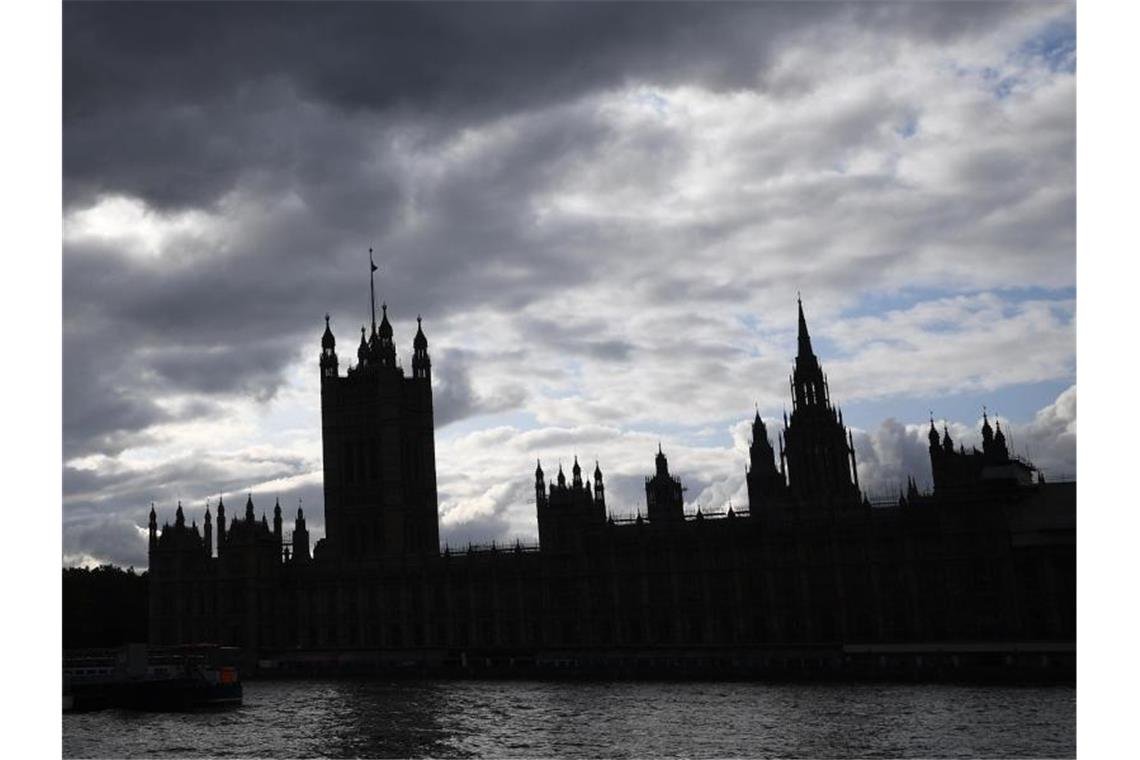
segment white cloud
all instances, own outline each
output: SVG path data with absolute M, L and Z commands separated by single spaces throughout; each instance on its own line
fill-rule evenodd
M 346 113 L 278 86 L 230 137 L 260 150 L 268 126 L 290 160 L 255 164 L 208 210 L 161 210 L 125 194 L 104 195 L 70 209 L 65 220 L 65 367 L 73 381 L 64 394 L 69 446 L 67 510 L 139 512 L 153 498 L 203 498 L 222 489 L 311 489 L 320 470 L 318 395 L 314 353 L 321 314 L 332 305 L 343 370 L 355 352 L 354 327 L 366 312 L 366 285 L 352 272 L 369 244 L 384 252 L 380 296 L 390 298 L 399 340 L 410 342 L 414 312 L 423 309 L 435 366 L 438 421 L 507 426 L 471 431 L 444 428 L 437 437 L 442 518 L 446 535 L 481 538 L 534 533 L 528 472 L 539 455 L 552 476 L 559 459 L 603 460 L 613 508 L 633 512 L 661 430 L 670 461 L 689 481 L 688 503 L 714 509 L 743 500 L 744 428 L 754 403 L 769 417 L 785 405 L 794 342 L 794 293 L 803 290 L 812 330 L 838 403 L 1005 389 L 1074 378 L 1074 75 L 1021 51 L 1025 42 L 1072 8 L 1034 3 L 951 39 L 885 33 L 847 18 L 808 26 L 780 40 L 765 68 L 739 76 L 734 88 L 636 75 L 482 120 L 440 125 L 405 114 Z M 886 488 L 917 465 L 915 444 L 926 450 L 923 425 L 890 420 L 858 439 L 866 460 L 865 486 Z M 1044 467 L 1068 467 L 1075 447 L 1075 390 L 1010 431 Z

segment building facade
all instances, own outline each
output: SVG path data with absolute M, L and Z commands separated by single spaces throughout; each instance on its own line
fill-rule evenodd
M 274 505 L 272 525 L 248 496 L 243 513 L 227 523 L 224 503 L 216 505 L 216 524 L 207 508 L 201 533 L 178 506 L 174 522 L 159 529 L 153 508 L 150 517 L 150 639 L 153 644 L 211 642 L 242 647 L 250 662 L 367 667 L 383 663 L 497 661 L 615 662 L 664 661 L 785 662 L 810 652 L 915 652 L 937 644 L 940 652 L 1068 652 L 1075 639 L 1075 483 L 1043 483 L 1027 463 L 1010 457 L 1002 433 L 983 426 L 984 452 L 967 452 L 930 426 L 933 492 L 921 494 L 913 480 L 897 502 L 872 505 L 860 491 L 853 442 L 812 345 L 801 302 L 798 315 L 798 350 L 791 379 L 792 410 L 773 442 L 759 413 L 754 417 L 747 475 L 748 509 L 685 514 L 682 485 L 659 446 L 653 475 L 647 478 L 645 516 L 618 518 L 607 511 L 601 464 L 586 478 L 576 458 L 568 481 L 561 467 L 548 485 L 540 462 L 534 471 L 539 546 L 508 545 L 441 551 L 439 543 L 430 360 L 422 324 L 414 337 L 411 377 L 400 367 L 385 306 L 380 324 L 362 332 L 355 365 L 341 375 L 335 340 L 327 319 L 320 354 L 326 536 L 313 547 L 300 508 L 287 538 L 280 505 Z

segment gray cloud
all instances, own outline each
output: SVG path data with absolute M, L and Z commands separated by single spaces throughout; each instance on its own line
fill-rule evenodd
M 440 428 L 454 421 L 479 414 L 487 414 L 515 409 L 521 406 L 525 400 L 525 390 L 519 385 L 507 385 L 496 388 L 489 394 L 481 395 L 472 387 L 467 355 L 462 350 L 452 350 L 441 355 L 433 372 L 433 404 L 435 425 Z
M 822 331 L 863 296 L 934 287 L 973 293 L 1018 282 L 1047 289 L 1073 286 L 1073 120 L 1071 77 L 1018 48 L 1044 24 L 1072 14 L 1065 4 L 478 4 L 66 4 L 64 8 L 64 399 L 65 517 L 103 512 L 120 531 L 153 499 L 194 498 L 320 471 L 314 418 L 316 348 L 329 311 L 343 368 L 355 354 L 356 330 L 369 319 L 364 249 L 377 248 L 379 297 L 388 301 L 405 365 L 420 311 L 434 358 L 436 425 L 499 412 L 531 412 L 548 446 L 660 425 L 704 426 L 783 399 L 791 292 L 804 287 Z M 1071 375 L 1071 320 L 1028 308 L 998 331 L 985 330 L 965 306 L 949 316 L 968 323 L 949 341 L 925 323 L 909 324 L 910 351 L 873 342 L 895 325 L 871 318 L 831 332 L 853 354 L 828 366 L 855 398 L 919 388 L 992 387 Z M 694 499 L 720 501 L 739 491 L 703 456 L 694 472 Z M 1017 86 L 1000 101 L 979 72 L 939 73 L 945 63 L 993 66 Z M 481 503 L 479 536 L 523 524 L 517 507 L 505 516 Z M 452 497 L 506 505 L 512 494 L 469 482 Z M 1008 368 L 982 368 L 961 358 L 988 349 L 1019 359 Z M 635 500 L 639 470 L 615 474 L 614 496 Z M 91 545 L 108 554 L 97 528 L 75 526 Z M 878 450 L 885 479 L 904 464 Z M 956 371 L 934 377 L 931 362 L 950 363 Z

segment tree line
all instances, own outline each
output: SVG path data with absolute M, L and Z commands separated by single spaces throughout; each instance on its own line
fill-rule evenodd
M 148 607 L 147 573 L 136 573 L 133 567 L 126 570 L 110 565 L 103 565 L 95 568 L 63 568 L 62 596 L 63 644 L 64 649 L 115 647 L 132 642 L 143 642 L 147 641 Z

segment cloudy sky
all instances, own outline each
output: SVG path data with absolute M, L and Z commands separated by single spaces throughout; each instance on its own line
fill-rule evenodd
M 690 510 L 745 504 L 746 428 L 755 408 L 774 420 L 787 404 L 798 291 L 844 421 L 854 427 L 861 482 L 873 497 L 894 493 L 910 474 L 929 484 L 924 438 L 930 412 L 966 445 L 976 441 L 983 404 L 1010 430 L 1014 449 L 1057 478 L 1075 470 L 1075 21 L 1071 3 L 615 5 L 65 4 L 63 13 L 63 562 L 146 565 L 145 523 L 151 501 L 168 520 L 179 498 L 196 519 L 222 495 L 235 505 L 251 490 L 259 510 L 303 501 L 315 534 L 323 529 L 317 353 L 327 311 L 346 365 L 368 316 L 367 249 L 377 250 L 377 296 L 387 301 L 405 366 L 420 313 L 433 357 L 441 532 L 450 543 L 534 537 L 533 466 L 600 460 L 614 512 L 636 512 L 659 440 L 686 485 Z

